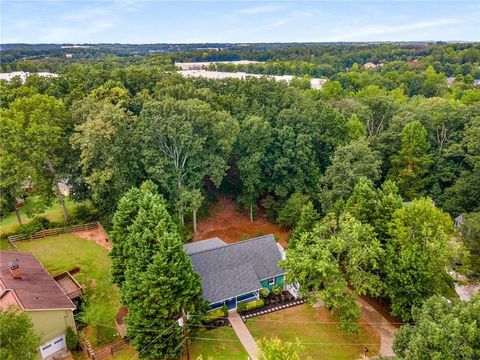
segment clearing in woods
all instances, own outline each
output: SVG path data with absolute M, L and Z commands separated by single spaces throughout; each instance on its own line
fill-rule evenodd
M 252 223 L 247 214 L 239 212 L 235 210 L 235 204 L 234 200 L 224 197 L 220 197 L 219 201 L 214 207 L 210 216 L 199 221 L 197 230 L 197 234 L 193 236 L 193 241 L 197 241 L 214 237 L 219 237 L 227 243 L 233 243 L 241 240 L 271 233 L 278 236 L 279 242 L 284 248 L 287 247 L 286 240 L 288 236 L 287 232 L 277 225 L 272 224 L 263 213 L 259 213 Z

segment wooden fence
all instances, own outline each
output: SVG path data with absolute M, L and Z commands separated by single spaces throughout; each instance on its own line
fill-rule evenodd
M 111 359 L 116 354 L 120 353 L 120 352 L 129 348 L 129 344 L 128 340 L 121 340 L 115 343 L 109 345 L 100 349 L 94 349 L 91 345 L 87 338 L 81 341 L 81 345 L 84 353 L 88 359 L 93 360 L 100 360 Z
M 70 233 L 77 231 L 93 230 L 99 228 L 105 232 L 102 225 L 98 222 L 91 223 L 77 225 L 74 225 L 66 227 L 43 230 L 39 232 L 29 235 L 12 235 L 8 237 L 8 242 L 11 248 L 16 251 L 19 251 L 18 247 L 15 244 L 15 242 L 23 241 L 32 240 L 43 238 L 50 236 L 56 236 L 61 234 Z

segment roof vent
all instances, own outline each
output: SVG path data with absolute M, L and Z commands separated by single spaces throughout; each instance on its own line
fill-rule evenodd
M 20 265 L 18 259 L 10 262 L 9 263 L 9 269 L 13 279 L 20 279 L 22 278 L 22 274 L 20 269 Z

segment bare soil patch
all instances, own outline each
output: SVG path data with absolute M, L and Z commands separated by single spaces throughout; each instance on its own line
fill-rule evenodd
M 251 238 L 262 235 L 273 234 L 278 236 L 280 244 L 285 248 L 287 244 L 286 240 L 288 236 L 287 232 L 277 225 L 271 223 L 264 214 L 258 214 L 255 220 L 251 223 L 247 214 L 236 211 L 234 200 L 222 196 L 209 217 L 199 221 L 197 229 L 197 233 L 192 240 L 197 241 L 215 237 L 219 237 L 227 243 L 232 243 L 237 242 L 246 238 Z
M 97 229 L 87 230 L 76 231 L 72 233 L 81 238 L 88 240 L 94 241 L 99 245 L 109 250 L 112 248 L 112 244 L 109 239 L 108 235 L 104 230 L 100 228 L 95 228 Z

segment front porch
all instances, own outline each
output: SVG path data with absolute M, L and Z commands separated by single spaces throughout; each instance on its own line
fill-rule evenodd
M 214 310 L 220 308 L 226 305 L 229 311 L 235 310 L 240 302 L 248 303 L 249 302 L 258 300 L 260 298 L 259 293 L 260 289 L 258 289 L 258 290 L 231 298 L 223 300 L 218 302 L 212 303 L 210 305 L 211 310 Z

